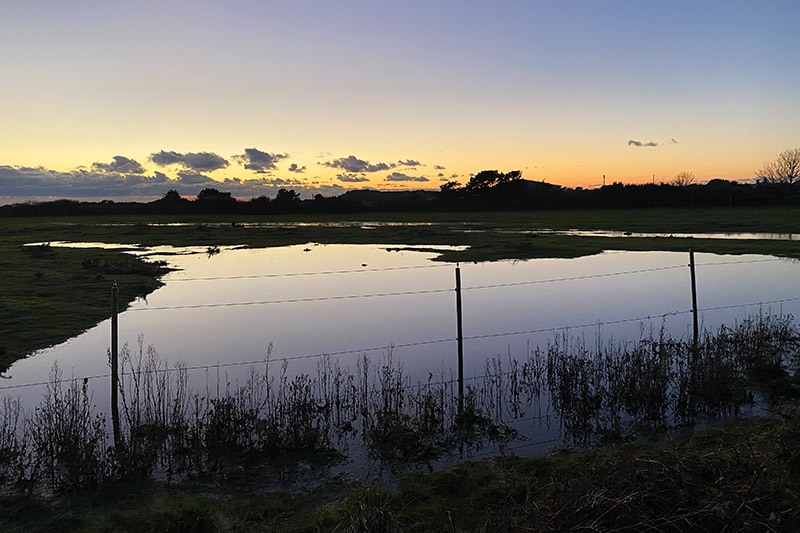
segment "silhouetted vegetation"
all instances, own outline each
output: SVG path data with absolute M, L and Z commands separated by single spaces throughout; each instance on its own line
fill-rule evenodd
M 193 201 L 182 197 L 174 190 L 169 191 L 161 198 L 150 203 L 102 201 L 98 202 L 81 202 L 70 200 L 7 205 L 0 207 L 0 216 L 49 216 L 139 214 L 242 214 L 333 213 L 397 211 L 419 211 L 532 210 L 636 208 L 659 207 L 764 206 L 800 206 L 800 181 L 796 178 L 800 164 L 800 150 L 783 152 L 776 161 L 768 164 L 760 171 L 764 174 L 752 183 L 714 179 L 704 184 L 696 184 L 694 174 L 688 171 L 680 172 L 669 183 L 624 184 L 619 182 L 592 189 L 564 187 L 543 182 L 523 179 L 520 171 L 503 172 L 488 170 L 477 173 L 463 187 L 455 182 L 447 182 L 437 191 L 404 191 L 350 190 L 338 196 L 326 197 L 320 194 L 311 199 L 302 199 L 293 189 L 281 189 L 273 199 L 263 195 L 247 200 L 238 200 L 229 193 L 212 188 L 203 189 Z
M 687 186 L 695 183 L 695 176 L 692 172 L 688 171 L 682 171 L 677 173 L 671 182 L 671 184 L 679 186 Z
M 786 150 L 780 153 L 774 160 L 767 163 L 758 171 L 759 179 L 767 183 L 790 184 L 796 183 L 800 178 L 800 148 Z

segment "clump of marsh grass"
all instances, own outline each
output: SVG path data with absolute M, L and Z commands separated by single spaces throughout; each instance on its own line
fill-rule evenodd
M 368 387 L 367 401 L 362 412 L 363 438 L 371 455 L 394 471 L 407 467 L 422 464 L 430 466 L 432 461 L 456 450 L 463 452 L 465 448 L 477 448 L 486 441 L 506 441 L 513 432 L 501 422 L 492 419 L 479 405 L 473 388 L 467 388 L 463 402 L 464 408 L 459 411 L 458 398 L 452 379 L 435 382 L 430 374 L 427 382 L 412 384 L 410 379 L 403 374 L 402 365 L 394 363 L 393 356 L 391 351 L 376 373 L 377 377 L 372 387 Z M 369 365 L 364 357 L 362 367 Z
M 96 412 L 85 380 L 80 383 L 76 380 L 63 381 L 61 370 L 54 364 L 50 381 L 46 387 L 43 400 L 26 421 L 26 435 L 29 439 L 33 458 L 31 463 L 32 475 L 54 491 L 67 492 L 94 486 L 106 478 L 108 471 L 106 448 L 106 420 Z
M 761 388 L 767 392 L 767 401 L 777 401 L 787 395 L 797 395 L 797 389 L 790 376 L 796 373 L 799 342 L 798 332 L 791 315 L 773 315 L 761 313 L 745 319 L 731 327 L 723 326 L 714 334 L 705 333 L 697 347 L 682 343 L 678 368 L 680 389 L 676 412 L 683 421 L 692 422 L 697 415 L 710 415 L 714 416 L 738 414 L 740 407 L 755 400 L 754 391 Z
M 144 347 L 144 339 L 141 334 L 138 339 L 138 350 L 133 353 L 127 344 L 121 348 L 120 365 L 122 376 L 119 390 L 122 409 L 121 416 L 126 428 L 125 437 L 116 447 L 117 473 L 122 477 L 148 478 L 158 466 L 170 474 L 181 465 L 175 463 L 186 456 L 185 451 L 191 447 L 188 443 L 194 436 L 189 416 L 191 403 L 185 364 L 180 363 L 171 369 L 166 359 L 160 357 L 153 346 Z
M 23 411 L 20 399 L 16 397 L 5 396 L 0 401 L 0 486 L 16 485 L 26 481 L 26 477 L 28 450 L 28 441 L 20 436 L 23 424 Z
M 327 530 L 346 533 L 364 533 L 376 531 L 391 533 L 403 531 L 397 513 L 391 509 L 392 495 L 383 489 L 371 484 L 366 484 L 355 489 L 334 509 L 328 510 L 319 521 L 318 528 Z
M 670 339 L 663 331 L 644 335 L 635 343 L 599 343 L 590 351 L 582 339 L 557 338 L 547 348 L 547 386 L 553 408 L 562 420 L 567 438 L 576 444 L 585 445 L 604 437 L 629 438 L 638 432 L 660 431 L 675 423 L 693 423 L 698 416 L 718 416 L 737 415 L 742 407 L 755 401 L 753 387 L 759 384 L 758 378 L 768 369 L 770 378 L 791 370 L 797 357 L 798 335 L 792 317 L 760 313 L 730 327 L 723 326 L 715 333 L 706 331 L 696 347 L 690 341 Z
M 266 360 L 263 374 L 251 367 L 243 385 L 227 390 L 225 394 L 211 400 L 203 425 L 204 442 L 208 460 L 217 465 L 222 461 L 233 459 L 312 454 L 331 449 L 330 402 L 324 380 L 301 373 L 290 380 L 287 371 L 288 365 L 284 362 L 277 376 L 270 376 L 270 362 Z

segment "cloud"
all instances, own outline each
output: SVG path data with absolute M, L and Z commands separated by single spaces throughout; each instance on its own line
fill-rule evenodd
M 162 151 L 151 154 L 150 160 L 160 166 L 166 166 L 176 164 L 183 166 L 186 169 L 201 172 L 205 171 L 207 172 L 217 170 L 229 166 L 229 162 L 224 158 L 216 154 L 208 152 L 190 153 L 183 154 L 172 151 Z
M 180 182 L 189 185 L 209 184 L 210 185 L 217 184 L 218 182 L 200 173 L 189 171 L 181 171 L 177 174 Z
M 337 179 L 344 182 L 352 183 L 370 181 L 364 174 L 346 173 L 347 174 L 337 174 Z
M 641 147 L 653 147 L 658 146 L 658 143 L 650 141 L 651 142 L 643 142 L 635 140 L 629 140 L 627 144 L 630 146 Z
M 304 173 L 306 169 L 306 166 L 301 166 L 303 167 L 297 166 L 299 165 L 295 163 L 291 163 L 289 169 L 287 169 L 291 172 L 302 173 Z
M 150 159 L 153 162 L 161 166 L 165 166 L 173 164 L 178 164 L 182 162 L 183 155 L 173 151 L 168 152 L 163 150 L 156 153 L 151 154 Z
M 297 179 L 266 178 L 250 179 L 229 178 L 221 182 L 217 181 L 202 173 L 190 170 L 180 170 L 174 180 L 159 171 L 150 176 L 142 174 L 109 172 L 83 168 L 63 172 L 40 167 L 19 167 L 0 165 L 0 190 L 5 203 L 19 197 L 22 202 L 34 197 L 48 200 L 53 198 L 94 199 L 112 198 L 117 199 L 150 197 L 158 198 L 171 189 L 177 190 L 185 197 L 191 198 L 205 188 L 211 187 L 231 193 L 236 197 L 244 198 L 252 196 L 274 196 L 280 188 L 293 188 L 305 199 L 317 194 L 329 195 L 340 194 L 345 189 L 339 184 L 313 184 Z
M 445 166 L 439 165 L 435 165 L 434 168 L 436 170 L 445 170 L 446 168 Z
M 327 161 L 321 164 L 331 168 L 336 168 L 344 170 L 349 173 L 354 173 L 375 172 L 388 170 L 395 167 L 395 164 L 378 163 L 372 164 L 367 161 L 358 158 L 353 155 L 351 155 L 345 158 L 334 159 L 333 161 Z
M 437 174 L 437 177 L 442 178 L 444 178 L 444 174 L 440 172 L 440 173 Z
M 391 181 L 396 182 L 400 181 L 405 182 L 429 182 L 429 179 L 423 176 L 409 176 L 405 174 L 398 172 L 394 172 L 386 176 L 385 181 Z
M 66 172 L 56 171 L 40 167 L 22 167 L 0 166 L 0 188 L 5 196 L 51 196 L 67 198 L 107 196 L 140 196 L 161 195 L 171 188 L 177 180 L 170 180 L 164 173 L 156 172 L 153 176 L 131 173 L 108 172 L 104 170 L 87 170 L 83 168 Z
M 276 163 L 282 159 L 287 158 L 289 154 L 281 154 L 277 153 L 273 154 L 267 153 L 254 148 L 246 148 L 245 153 L 241 155 L 233 156 L 233 159 L 243 165 L 245 169 L 252 170 L 257 173 L 266 173 L 277 169 Z
M 92 169 L 98 172 L 118 173 L 141 174 L 145 174 L 145 169 L 141 164 L 134 160 L 126 157 L 117 155 L 113 157 L 113 161 L 110 163 L 104 163 L 96 162 L 92 164 Z
M 399 166 L 411 167 L 424 166 L 418 161 L 409 159 L 404 161 L 403 160 L 399 160 L 397 164 Z
M 227 178 L 223 181 L 223 185 L 230 183 L 234 185 L 239 184 L 258 183 L 262 185 L 269 185 L 285 187 L 286 186 L 295 186 L 300 187 L 305 185 L 305 183 L 296 179 L 272 178 L 263 178 L 252 180 L 241 180 L 238 178 L 233 178 L 231 179 Z

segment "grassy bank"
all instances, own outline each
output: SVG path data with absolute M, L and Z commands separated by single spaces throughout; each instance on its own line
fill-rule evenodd
M 108 250 L 82 250 L 42 246 L 24 247 L 17 243 L 6 243 L 0 244 L 0 270 L 3 280 L 0 292 L 0 370 L 4 369 L 14 361 L 37 349 L 44 348 L 72 337 L 110 316 L 111 308 L 110 298 L 112 281 L 117 281 L 120 287 L 122 302 L 120 309 L 138 296 L 146 295 L 160 286 L 159 277 L 166 269 L 160 265 L 144 262 L 132 256 Z
M 157 245 L 190 246 L 244 245 L 252 247 L 271 247 L 311 242 L 326 243 L 408 245 L 465 245 L 466 251 L 443 253 L 441 261 L 481 261 L 551 257 L 575 257 L 594 254 L 607 249 L 685 251 L 691 246 L 698 252 L 765 254 L 800 258 L 800 242 L 776 241 L 664 238 L 617 238 L 535 235 L 521 232 L 537 229 L 598 229 L 636 232 L 683 233 L 715 231 L 785 233 L 800 232 L 798 209 L 786 208 L 764 209 L 674 209 L 482 213 L 420 213 L 292 216 L 282 217 L 166 217 L 162 216 L 29 218 L 7 218 L 0 220 L 0 272 L 4 281 L 0 288 L 0 370 L 33 351 L 68 339 L 109 316 L 109 292 L 112 279 L 120 284 L 120 308 L 157 288 L 162 268 L 118 251 L 93 249 L 64 249 L 52 247 L 23 247 L 25 243 L 59 241 L 117 243 L 148 246 Z M 357 222 L 381 222 L 365 231 Z
M 305 492 L 291 489 L 291 482 L 281 489 L 265 489 L 244 473 L 230 478 L 200 478 L 179 488 L 147 484 L 110 486 L 101 491 L 80 492 L 63 499 L 43 499 L 35 495 L 0 499 L 0 523 L 5 531 L 84 531 L 88 532 L 209 531 L 563 531 L 576 530 L 619 531 L 797 531 L 800 526 L 797 472 L 800 456 L 797 438 L 800 421 L 795 413 L 783 417 L 739 422 L 726 427 L 656 443 L 620 445 L 597 452 L 561 452 L 539 460 L 508 457 L 460 464 L 442 472 L 404 477 L 394 489 L 373 481 L 353 482 L 333 479 Z

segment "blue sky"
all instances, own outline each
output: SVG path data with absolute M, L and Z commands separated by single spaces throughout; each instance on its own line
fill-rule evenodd
M 797 52 L 800 48 L 799 2 L 303 2 L 187 2 L 66 2 L 5 0 L 0 6 L 0 60 L 4 73 L 0 93 L 0 196 L 161 195 L 169 187 L 191 196 L 201 187 L 218 183 L 241 196 L 275 193 L 279 186 L 332 195 L 352 187 L 435 188 L 448 179 L 464 180 L 482 169 L 523 170 L 523 177 L 571 186 L 596 186 L 603 179 L 634 182 L 671 179 L 678 171 L 693 171 L 699 178 L 751 179 L 757 169 L 781 150 L 800 146 Z M 214 169 L 193 167 L 197 154 L 214 154 L 229 164 Z M 186 156 L 163 166 L 154 155 L 164 152 Z M 140 166 L 113 165 L 117 158 L 134 161 Z M 248 153 L 263 163 L 252 165 Z

